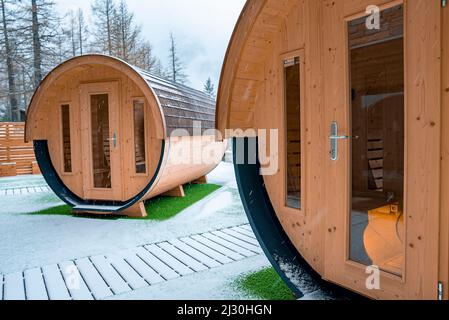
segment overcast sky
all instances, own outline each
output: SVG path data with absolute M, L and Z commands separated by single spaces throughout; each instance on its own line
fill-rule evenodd
M 202 90 L 205 82 L 210 75 L 217 89 L 218 81 L 225 52 L 235 24 L 246 0 L 228 0 L 224 1 L 210 0 L 127 0 L 128 7 L 135 14 L 136 22 L 142 25 L 144 35 L 152 44 L 156 54 L 167 66 L 168 54 L 168 42 L 170 30 L 174 33 L 181 51 L 186 71 L 189 76 L 189 86 Z M 58 10 L 64 13 L 71 9 L 75 9 L 79 7 L 83 9 L 90 24 L 91 24 L 90 4 L 93 0 L 56 0 Z

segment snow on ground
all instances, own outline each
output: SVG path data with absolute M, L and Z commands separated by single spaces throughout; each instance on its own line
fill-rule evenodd
M 145 220 L 119 219 L 97 219 L 66 216 L 33 215 L 27 214 L 63 204 L 54 194 L 46 193 L 0 197 L 0 274 L 4 274 L 72 259 L 86 257 L 91 255 L 112 253 L 141 245 L 158 242 L 209 231 L 248 223 L 236 187 L 234 174 L 232 165 L 223 163 L 209 175 L 209 182 L 224 185 L 224 187 L 197 204 L 187 209 L 172 219 L 164 222 L 157 222 Z M 14 178 L 0 179 L 0 186 L 19 187 L 27 185 L 30 181 L 35 183 L 39 181 L 39 177 Z
M 41 175 L 26 175 L 22 176 L 10 177 L 4 178 L 0 178 L 0 190 L 10 189 L 15 188 L 29 187 L 36 186 L 42 186 L 46 185 L 46 183 L 44 179 Z
M 256 272 L 270 265 L 266 257 L 262 255 L 253 257 L 214 269 L 209 270 L 185 277 L 173 280 L 121 295 L 115 296 L 108 299 L 113 300 L 149 300 L 153 299 L 162 300 L 228 300 L 257 299 L 257 297 L 249 296 L 235 287 L 237 279 L 246 274 Z

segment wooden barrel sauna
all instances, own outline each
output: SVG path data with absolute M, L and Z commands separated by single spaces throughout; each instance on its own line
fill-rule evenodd
M 73 208 L 74 213 L 122 214 L 141 217 L 146 215 L 143 201 L 164 193 L 175 196 L 183 196 L 183 184 L 196 181 L 205 182 L 204 178 L 222 159 L 225 149 L 225 142 L 215 142 L 214 127 L 215 102 L 208 95 L 185 86 L 167 81 L 112 57 L 100 55 L 85 55 L 66 61 L 49 73 L 36 91 L 28 108 L 26 126 L 26 139 L 33 142 L 37 161 L 48 184 L 59 197 Z
M 217 104 L 217 126 L 224 136 L 234 139 L 234 150 L 240 144 L 250 156 L 257 149 L 260 161 L 250 162 L 248 156 L 236 155 L 235 169 L 242 199 L 250 221 L 264 250 L 281 277 L 300 295 L 306 293 L 294 270 L 308 270 L 314 277 L 374 299 L 447 299 L 449 283 L 449 59 L 449 8 L 446 1 L 409 0 L 247 0 L 230 42 L 222 71 Z M 277 162 L 277 168 L 261 176 L 260 171 Z M 270 138 L 277 142 L 277 146 L 270 142 Z

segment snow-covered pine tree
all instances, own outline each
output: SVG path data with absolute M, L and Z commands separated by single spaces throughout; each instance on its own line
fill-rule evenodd
M 102 53 L 104 54 L 113 55 L 115 51 L 113 40 L 114 34 L 114 19 L 116 15 L 116 8 L 115 4 L 113 0 L 95 0 L 91 6 L 92 13 L 94 24 L 93 40 L 92 44 L 92 49 L 96 52 Z
M 176 83 L 179 83 L 184 84 L 187 80 L 187 76 L 184 72 L 184 67 L 178 53 L 178 49 L 174 34 L 171 31 L 170 35 L 170 39 L 169 60 L 170 63 L 169 68 L 169 74 L 170 80 Z
M 148 55 L 152 53 L 151 45 L 143 39 L 141 34 L 142 32 L 141 27 L 135 23 L 134 13 L 130 12 L 126 3 L 124 0 L 120 0 L 114 21 L 114 31 L 113 38 L 116 50 L 116 56 L 132 64 L 140 66 L 146 65 L 148 62 Z
M 209 77 L 204 86 L 204 92 L 207 93 L 210 97 L 215 98 L 215 87 L 213 83 L 212 82 L 211 78 Z
M 79 50 L 79 54 L 81 54 L 81 55 L 85 53 L 85 44 L 87 43 L 88 37 L 88 32 L 89 30 L 84 17 L 84 13 L 82 9 L 78 7 L 77 16 L 77 24 L 78 30 L 77 37 Z
M 7 97 L 6 101 L 0 108 L 0 112 L 4 120 L 13 121 L 20 121 L 20 111 L 17 96 L 17 92 L 15 74 L 14 58 L 15 54 L 13 44 L 12 46 L 13 30 L 12 26 L 14 19 L 12 13 L 9 9 L 12 4 L 6 0 L 0 0 L 1 26 L 2 38 L 0 42 L 1 47 L 0 52 L 2 63 L 5 67 L 7 82 L 6 88 L 2 89 L 6 93 L 1 95 Z
M 60 37 L 62 32 L 61 23 L 61 17 L 57 14 L 54 0 L 21 0 L 18 2 L 17 19 L 20 25 L 18 29 L 17 37 L 20 48 L 22 66 L 33 66 L 33 78 L 34 88 L 36 88 L 45 75 L 60 61 L 60 50 L 59 45 L 62 41 Z

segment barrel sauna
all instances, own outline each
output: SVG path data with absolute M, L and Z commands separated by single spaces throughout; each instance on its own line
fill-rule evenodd
M 85 55 L 68 60 L 57 67 L 44 79 L 35 93 L 27 111 L 26 140 L 33 142 L 37 161 L 44 177 L 53 191 L 77 213 L 119 214 L 140 217 L 146 216 L 143 201 L 164 193 L 175 196 L 183 196 L 183 184 L 196 181 L 205 182 L 204 177 L 221 161 L 226 147 L 224 142 L 216 142 L 214 132 L 215 103 L 208 95 L 188 87 L 167 81 L 112 57 L 100 55 Z
M 223 136 L 234 139 L 235 169 L 244 206 L 257 237 L 276 270 L 295 292 L 303 294 L 294 270 L 308 270 L 316 279 L 374 299 L 448 299 L 449 262 L 449 45 L 449 7 L 443 0 L 248 0 L 232 36 L 223 67 L 218 95 L 216 123 Z M 258 154 L 258 162 L 248 160 L 255 149 Z M 274 166 L 264 174 L 259 171 Z

